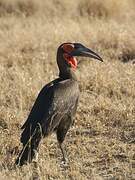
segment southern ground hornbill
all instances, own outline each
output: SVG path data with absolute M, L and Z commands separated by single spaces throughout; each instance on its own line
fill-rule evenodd
M 63 160 L 65 161 L 65 156 L 64 151 L 62 147 L 62 144 L 65 138 L 67 132 L 70 127 L 73 123 L 73 119 L 76 112 L 79 95 L 79 91 L 77 79 L 75 73 L 77 66 L 77 61 L 76 56 L 81 56 L 93 58 L 98 60 L 103 61 L 101 57 L 97 54 L 91 50 L 79 43 L 64 43 L 59 46 L 57 53 L 57 64 L 59 68 L 59 78 L 54 80 L 43 87 L 38 96 L 26 121 L 22 127 L 23 131 L 21 135 L 21 140 L 23 147 L 15 163 L 20 166 L 27 163 L 31 163 L 34 158 L 36 158 L 40 141 L 42 137 L 46 137 L 53 132 L 56 132 L 58 142 L 63 156 Z

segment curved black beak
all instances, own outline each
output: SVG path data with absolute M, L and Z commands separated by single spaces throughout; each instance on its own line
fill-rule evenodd
M 84 46 L 81 45 L 81 46 L 74 49 L 70 54 L 72 56 L 80 56 L 93 58 L 103 62 L 103 60 L 98 54 L 93 51 L 89 49 Z

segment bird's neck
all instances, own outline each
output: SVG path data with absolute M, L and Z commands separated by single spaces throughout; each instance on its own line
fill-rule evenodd
M 67 68 L 69 69 L 66 69 L 66 71 L 60 71 L 59 73 L 59 77 L 63 79 L 71 79 L 77 81 L 77 78 L 75 73 L 74 70 L 71 69 L 71 68 Z
M 65 62 L 65 58 L 64 60 L 63 53 L 59 50 L 61 49 L 58 49 L 57 56 L 57 63 L 59 70 L 59 77 L 63 79 L 68 79 L 77 80 L 77 78 L 75 74 L 75 70 L 70 67 L 69 68 Z

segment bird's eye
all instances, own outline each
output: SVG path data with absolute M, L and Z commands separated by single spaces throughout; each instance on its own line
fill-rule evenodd
M 72 44 L 64 44 L 62 47 L 65 52 L 70 53 L 74 50 L 74 45 Z

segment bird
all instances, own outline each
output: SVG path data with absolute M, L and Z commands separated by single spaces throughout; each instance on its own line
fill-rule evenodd
M 88 48 L 80 43 L 76 43 L 66 42 L 68 43 L 63 43 L 58 47 L 57 54 L 57 63 L 59 71 L 59 76 L 54 80 L 50 82 L 42 88 L 29 114 L 27 119 L 21 128 L 23 130 L 21 136 L 20 140 L 23 146 L 15 162 L 16 165 L 21 166 L 33 162 L 33 159 L 36 159 L 39 151 L 39 145 L 42 139 L 53 133 L 56 133 L 57 140 L 62 154 L 62 161 L 66 162 L 66 156 L 65 151 L 63 147 L 63 143 L 69 128 L 73 125 L 77 108 L 79 97 L 80 92 L 76 74 L 75 72 L 78 66 L 77 56 L 87 57 L 95 59 L 103 62 L 103 59 L 96 53 L 92 50 Z

